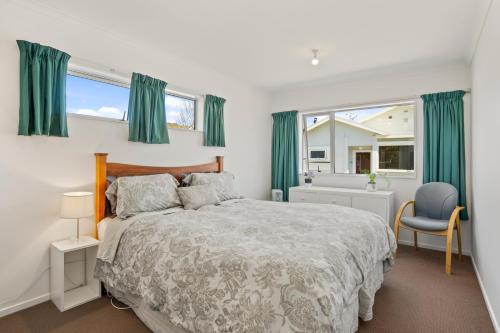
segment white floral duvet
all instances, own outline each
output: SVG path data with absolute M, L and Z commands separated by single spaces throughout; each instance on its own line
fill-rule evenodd
M 336 205 L 281 203 L 243 199 L 227 202 L 218 206 L 205 206 L 196 211 L 178 210 L 170 214 L 149 214 L 118 222 L 123 223 L 115 235 L 116 242 L 104 242 L 101 256 L 97 260 L 95 275 L 107 285 L 122 292 L 140 297 L 152 309 L 164 313 L 172 324 L 192 332 L 343 332 L 342 313 L 353 299 L 377 263 L 385 260 L 389 263 L 396 245 L 392 231 L 382 218 L 374 214 Z

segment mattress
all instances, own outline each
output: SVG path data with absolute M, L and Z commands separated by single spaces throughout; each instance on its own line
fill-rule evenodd
M 105 239 L 105 234 L 109 224 L 114 218 L 108 217 L 105 218 L 99 222 L 97 229 L 98 229 L 98 238 L 102 240 L 103 239 Z

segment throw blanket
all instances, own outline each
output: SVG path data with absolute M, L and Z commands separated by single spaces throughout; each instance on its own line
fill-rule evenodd
M 377 263 L 384 260 L 389 262 L 396 245 L 392 231 L 382 218 L 372 213 L 334 205 L 282 203 L 242 199 L 228 202 L 218 206 L 205 206 L 196 211 L 180 210 L 170 214 L 162 212 L 137 216 L 128 220 L 115 222 L 126 223 L 105 237 L 115 241 L 104 241 L 97 260 L 95 276 L 112 288 L 141 297 L 152 309 L 163 312 L 173 324 L 193 332 L 342 332 L 342 310 L 357 298 L 357 293 Z

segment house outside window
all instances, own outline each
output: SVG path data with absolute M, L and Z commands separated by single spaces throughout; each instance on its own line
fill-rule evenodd
M 340 109 L 323 112 L 303 114 L 302 122 L 303 126 L 302 170 L 311 170 L 324 173 L 351 174 L 361 174 L 373 172 L 384 173 L 390 175 L 413 175 L 415 171 L 415 101 L 401 103 L 387 104 L 379 106 L 358 108 Z

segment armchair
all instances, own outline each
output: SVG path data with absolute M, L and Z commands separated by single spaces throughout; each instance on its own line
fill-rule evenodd
M 439 236 L 443 236 L 447 238 L 446 245 L 446 252 L 445 273 L 451 275 L 451 256 L 453 236 L 453 231 L 457 230 L 458 255 L 460 262 L 462 259 L 461 236 L 461 230 L 459 214 L 464 207 L 457 206 L 458 198 L 458 193 L 455 187 L 446 183 L 433 182 L 420 186 L 415 195 L 415 200 L 403 202 L 396 215 L 394 230 L 397 242 L 400 228 L 407 229 L 413 231 L 414 237 L 414 248 L 418 249 L 418 232 Z M 412 207 L 412 216 L 403 216 L 405 209 L 411 205 Z

